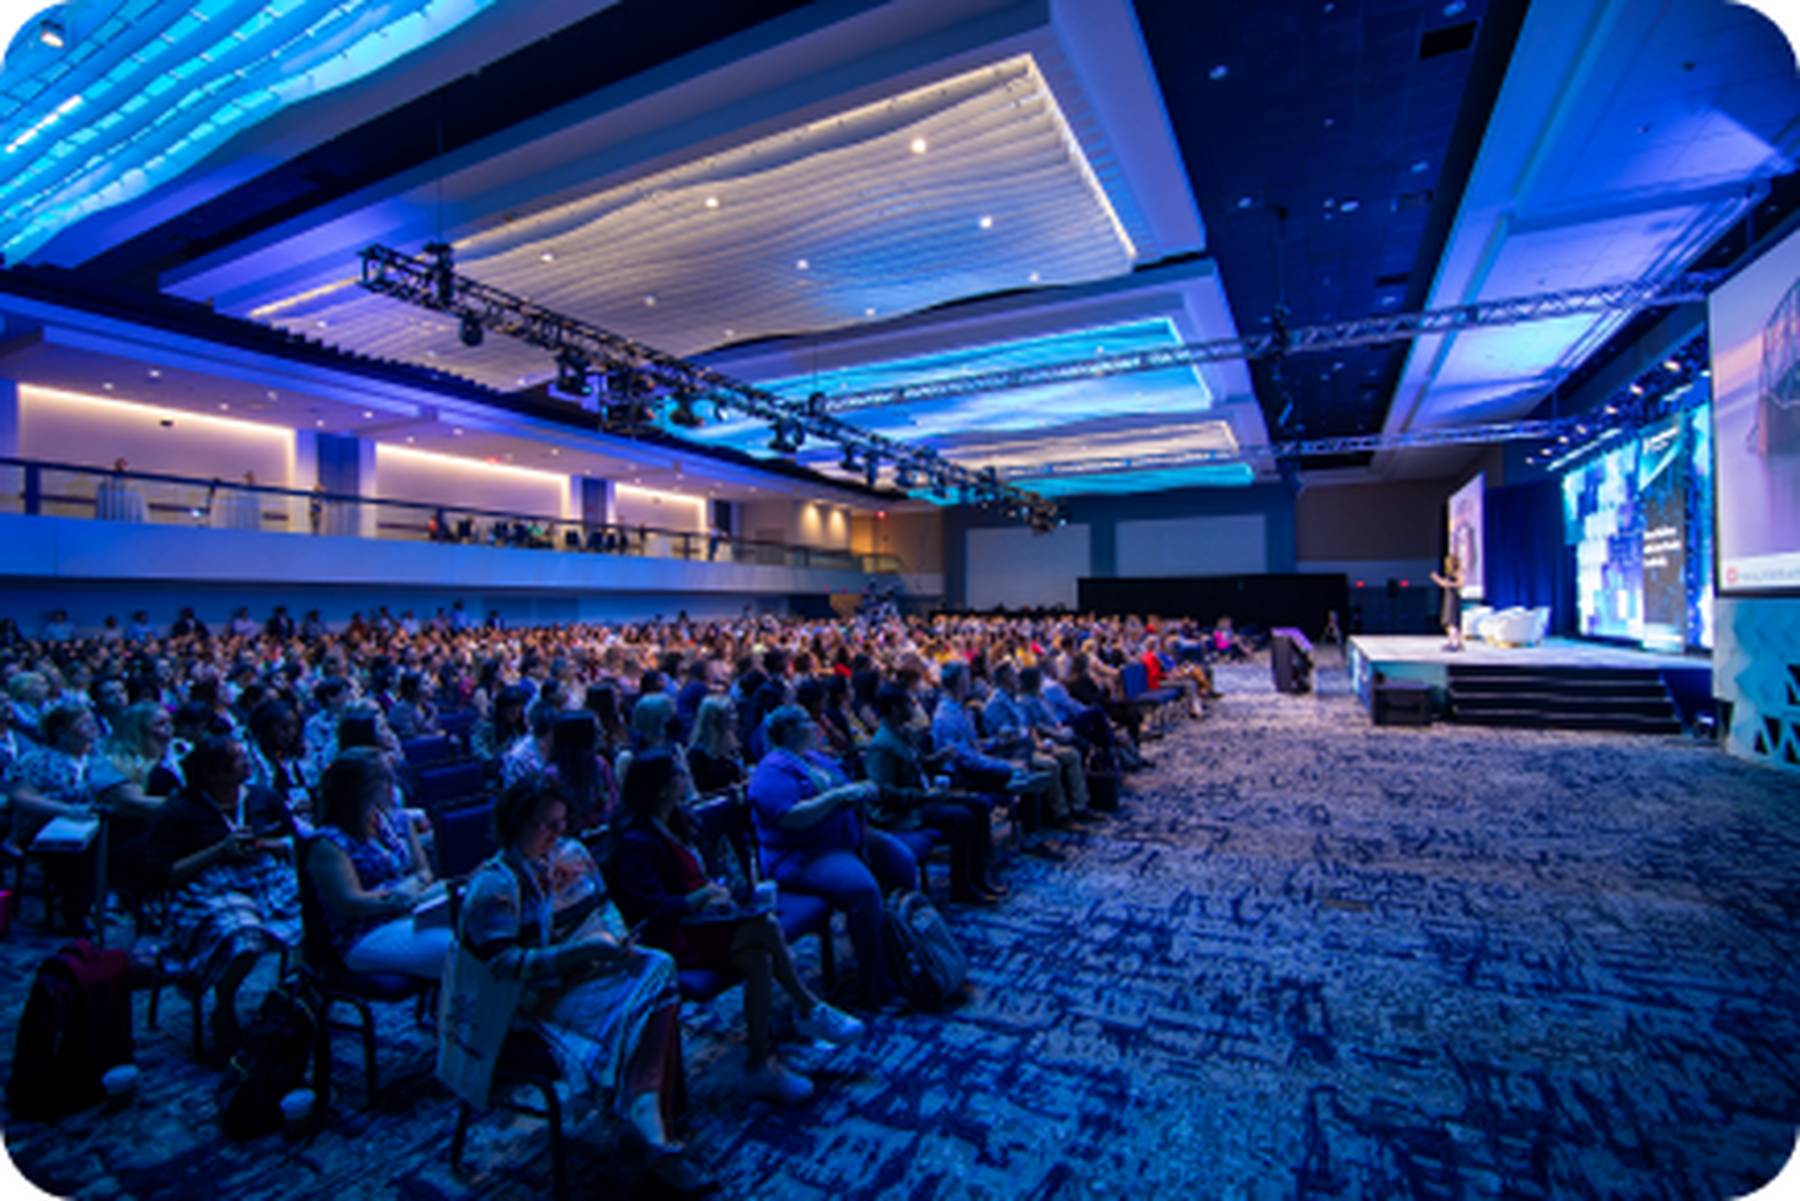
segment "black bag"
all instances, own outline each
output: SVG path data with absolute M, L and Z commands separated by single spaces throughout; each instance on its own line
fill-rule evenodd
M 885 910 L 885 937 L 892 974 L 908 997 L 919 1009 L 941 1009 L 962 993 L 967 977 L 967 959 L 941 915 L 923 894 L 910 891 L 897 891 L 888 897 Z
M 1097 771 L 1091 769 L 1086 772 L 1086 780 L 1090 809 L 1102 812 L 1116 812 L 1120 806 L 1120 793 L 1121 779 L 1118 771 L 1104 770 Z
M 106 1097 L 102 1079 L 107 1070 L 132 1062 L 134 1050 L 131 1017 L 129 958 L 123 950 L 101 950 L 85 939 L 77 939 L 41 962 L 17 1029 L 14 1055 L 7 1085 L 8 1106 L 13 1117 L 34 1120 L 55 1119 L 96 1104 Z
M 304 1086 L 319 1031 L 319 1002 L 307 988 L 286 981 L 272 989 L 263 1000 L 237 1054 L 232 1059 L 217 1099 L 221 1132 L 232 1140 L 245 1140 L 282 1129 L 281 1101 L 289 1093 Z

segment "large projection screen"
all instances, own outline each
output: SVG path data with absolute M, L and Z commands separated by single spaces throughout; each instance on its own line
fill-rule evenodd
M 1484 575 L 1483 512 L 1485 473 L 1477 473 L 1469 482 L 1452 494 L 1447 503 L 1449 551 L 1457 556 L 1463 575 L 1461 595 L 1464 599 L 1480 601 L 1485 598 Z
M 1718 588 L 1721 594 L 1800 591 L 1800 379 L 1800 233 L 1791 234 L 1708 298 L 1714 398 L 1714 440 L 1716 459 Z

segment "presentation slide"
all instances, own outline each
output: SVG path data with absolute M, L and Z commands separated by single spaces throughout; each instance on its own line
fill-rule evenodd
M 1448 527 L 1450 552 L 1457 556 L 1463 575 L 1462 597 L 1469 600 L 1484 600 L 1483 508 L 1485 481 L 1485 473 L 1478 473 L 1448 499 Z
M 1789 236 L 1709 296 L 1709 312 L 1717 467 L 1719 592 L 1800 591 L 1800 431 L 1800 232 Z

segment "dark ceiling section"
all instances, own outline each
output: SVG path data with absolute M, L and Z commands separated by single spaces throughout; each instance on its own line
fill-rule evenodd
M 1136 0 L 1137 11 L 1237 326 L 1244 334 L 1269 329 L 1284 304 L 1289 326 L 1397 312 L 1424 302 L 1523 17 L 1525 0 L 1326 0 L 1247 4 L 1230 0 Z M 1272 438 L 1321 437 L 1378 431 L 1406 357 L 1404 344 L 1252 362 L 1251 379 Z M 1368 456 L 1307 459 L 1307 467 L 1360 465 Z
M 580 97 L 805 6 L 803 0 L 683 0 L 679 20 L 672 20 L 666 0 L 625 0 L 400 107 L 375 115 L 362 125 L 88 261 L 81 269 L 95 277 L 154 289 L 161 273 L 391 176 L 418 166 Z

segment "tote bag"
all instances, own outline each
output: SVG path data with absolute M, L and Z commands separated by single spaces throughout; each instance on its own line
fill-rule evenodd
M 499 1056 L 509 1034 L 523 987 L 522 980 L 497 977 L 486 963 L 458 942 L 447 964 L 445 984 L 440 1005 L 437 1076 L 454 1095 L 473 1106 L 486 1107 Z

